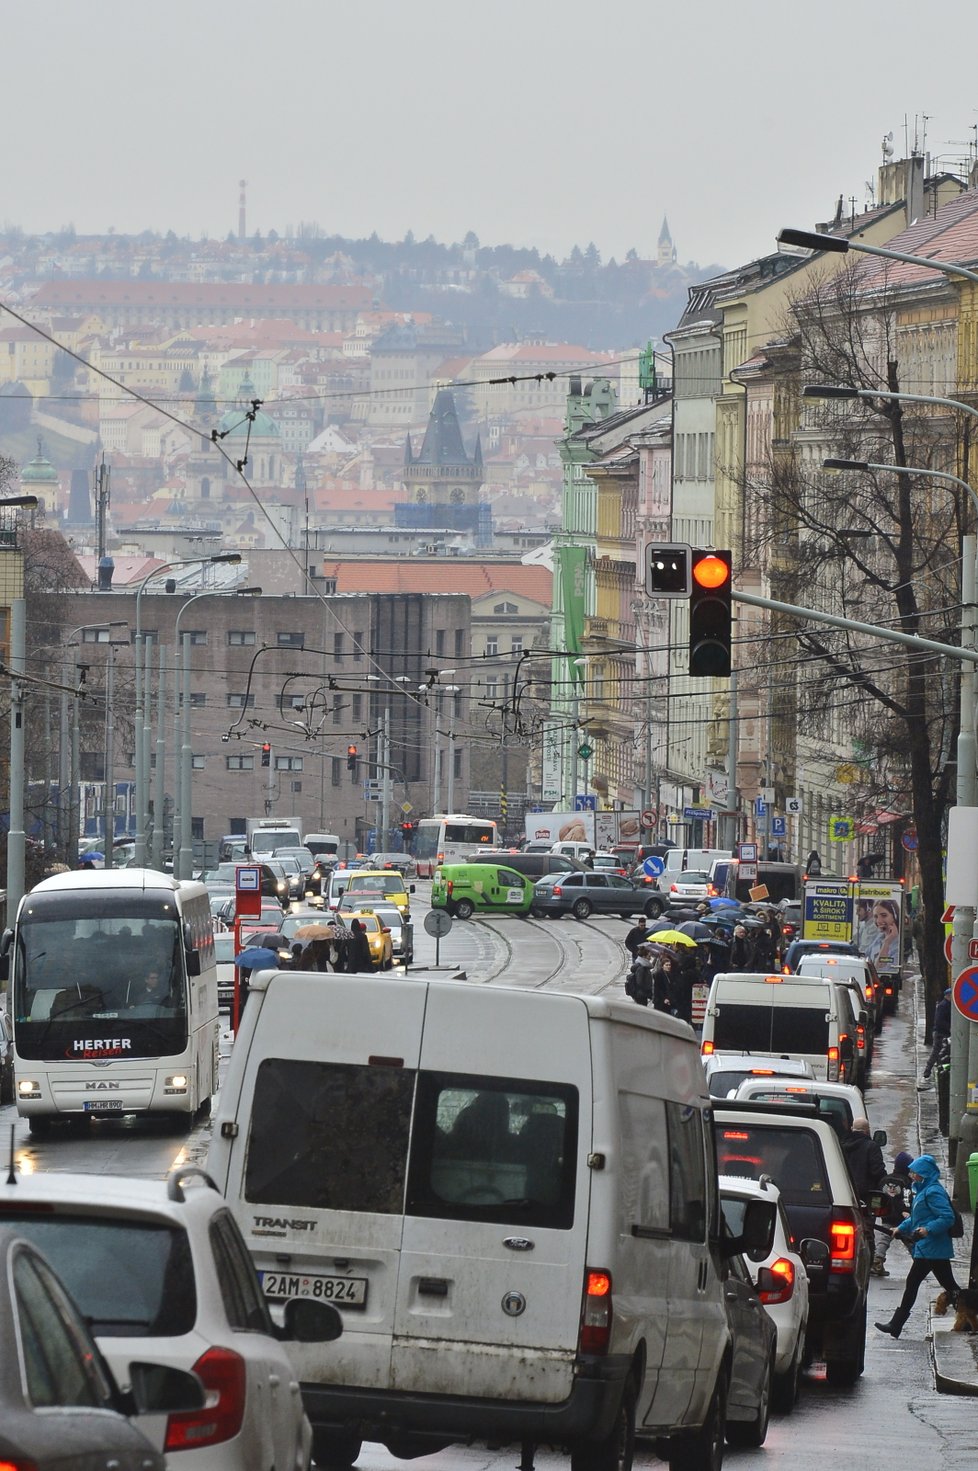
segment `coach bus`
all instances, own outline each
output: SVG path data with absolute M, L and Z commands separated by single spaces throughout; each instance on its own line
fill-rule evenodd
M 497 847 L 498 832 L 496 821 L 480 819 L 466 814 L 440 814 L 419 820 L 415 834 L 413 848 L 418 877 L 431 877 L 436 867 L 443 863 L 455 863 L 465 861 L 476 853 Z
M 14 926 L 0 939 L 0 974 L 6 975 L 13 1026 L 15 1094 L 19 1114 L 29 1120 L 32 1134 L 43 1134 L 54 1119 L 81 1120 L 130 1114 L 170 1118 L 176 1126 L 186 1127 L 217 1090 L 219 1031 L 213 928 L 208 893 L 200 883 L 181 882 L 145 868 L 63 873 L 40 882 L 21 902 Z

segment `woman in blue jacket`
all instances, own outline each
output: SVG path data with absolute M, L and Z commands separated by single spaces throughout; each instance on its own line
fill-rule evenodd
M 911 1243 L 912 1261 L 901 1303 L 888 1323 L 876 1322 L 876 1329 L 898 1338 L 915 1302 L 920 1285 L 932 1273 L 947 1293 L 952 1306 L 959 1290 L 949 1264 L 955 1250 L 949 1232 L 954 1220 L 954 1210 L 947 1192 L 940 1183 L 937 1163 L 931 1155 L 925 1154 L 913 1159 L 908 1168 L 913 1194 L 910 1216 L 891 1232 Z

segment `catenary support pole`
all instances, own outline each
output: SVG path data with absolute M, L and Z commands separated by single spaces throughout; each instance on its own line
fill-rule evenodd
M 26 605 L 23 597 L 11 599 L 10 612 L 10 668 L 13 676 L 10 689 L 10 742 L 9 821 L 7 863 L 7 917 L 10 922 L 15 915 L 25 890 L 26 837 L 24 827 L 25 740 L 24 735 L 24 685 L 17 676 L 25 671 L 26 657 Z
M 978 1062 L 977 1028 L 952 1006 L 950 1102 L 949 1107 L 949 1160 L 954 1170 L 954 1198 L 959 1205 L 969 1201 L 967 1162 L 969 1153 L 978 1148 L 978 1090 L 975 1066 Z M 956 802 L 958 806 L 974 806 L 978 797 L 976 777 L 975 700 L 976 679 L 974 667 L 962 663 L 960 679 L 960 727 L 957 745 L 957 769 Z M 976 645 L 975 611 L 977 538 L 973 534 L 962 537 L 961 599 L 962 603 L 961 636 L 962 648 L 974 649 Z M 958 906 L 955 911 L 952 929 L 951 982 L 969 965 L 969 944 L 973 935 L 976 915 L 974 907 Z
M 161 642 L 159 650 L 159 663 L 156 742 L 156 763 L 153 786 L 152 862 L 157 871 L 162 871 L 163 863 L 164 832 L 165 764 L 166 648 Z

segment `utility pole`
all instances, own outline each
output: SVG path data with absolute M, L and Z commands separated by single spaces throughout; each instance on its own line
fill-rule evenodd
M 7 865 L 7 916 L 12 919 L 16 914 L 25 890 L 26 837 L 24 827 L 24 785 L 25 763 L 24 712 L 24 685 L 17 676 L 24 672 L 26 661 L 26 605 L 23 596 L 10 600 L 10 666 L 12 677 L 10 691 L 10 741 L 9 820 Z
M 381 820 L 382 834 L 381 851 L 385 851 L 389 848 L 390 838 L 391 778 L 390 771 L 390 710 L 386 707 L 383 714 L 382 739 L 382 760 L 381 775 L 382 787 Z
M 159 663 L 156 746 L 156 762 L 153 787 L 153 826 L 151 843 L 153 864 L 157 870 L 162 870 L 164 837 L 165 745 L 165 666 L 166 649 L 161 642 L 159 652 Z
M 114 761 L 114 738 L 115 734 L 114 717 L 114 646 L 110 639 L 106 669 L 105 697 L 106 701 L 105 734 L 105 764 L 103 786 L 104 867 L 110 870 L 113 866 L 115 798 Z
M 738 811 L 739 807 L 739 795 L 737 787 L 738 698 L 737 671 L 733 669 L 730 677 L 728 711 L 728 731 L 726 765 L 727 793 L 726 805 L 727 813 L 724 819 L 725 837 L 721 845 L 734 851 L 739 837 Z

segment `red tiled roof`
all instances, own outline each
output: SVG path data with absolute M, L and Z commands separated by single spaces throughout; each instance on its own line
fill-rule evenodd
M 493 592 L 508 592 L 524 596 L 549 607 L 552 595 L 552 572 L 545 567 L 514 562 L 485 562 L 470 558 L 425 558 L 402 558 L 323 561 L 323 576 L 336 579 L 337 593 L 420 593 L 465 594 L 474 599 Z
M 297 283 L 209 283 L 74 278 L 45 281 L 33 298 L 32 306 L 57 309 L 82 306 L 120 305 L 203 308 L 227 306 L 250 316 L 269 308 L 341 309 L 360 310 L 371 303 L 371 292 L 365 286 Z
M 945 262 L 954 262 L 975 270 L 978 260 L 978 190 L 968 190 L 944 205 L 935 214 L 916 221 L 902 232 L 886 242 L 884 248 Z M 884 278 L 893 287 L 937 281 L 938 273 L 932 269 L 870 256 L 860 256 L 860 276 L 862 283 L 868 287 L 879 286 Z

